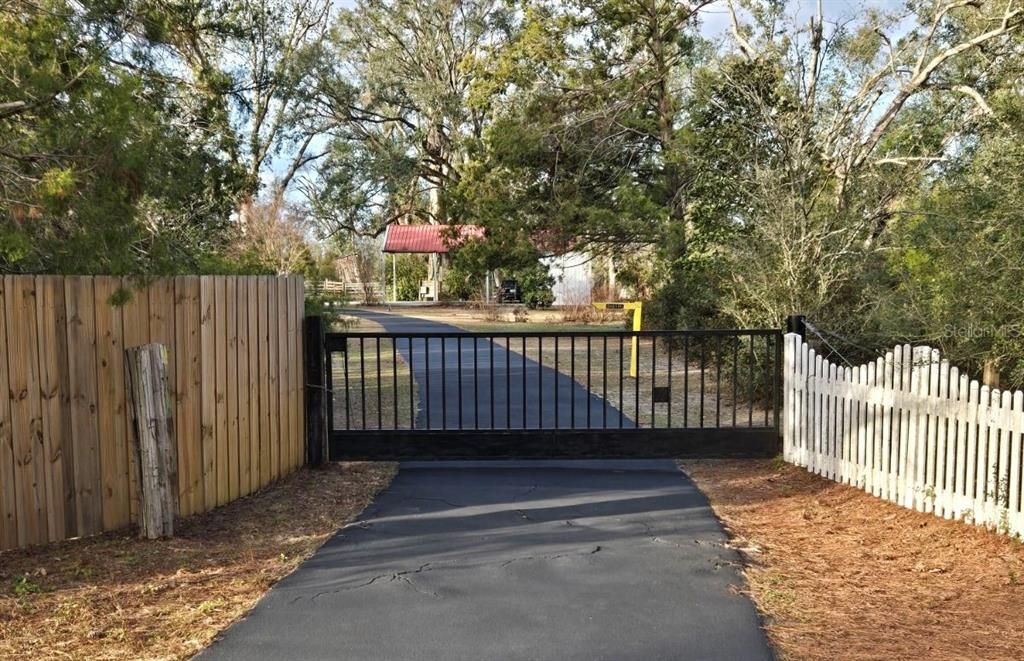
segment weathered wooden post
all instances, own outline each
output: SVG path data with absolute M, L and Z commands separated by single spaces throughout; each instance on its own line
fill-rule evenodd
M 140 536 L 151 539 L 173 536 L 174 518 L 177 512 L 177 461 L 173 419 L 170 408 L 167 378 L 167 349 L 161 344 L 149 344 L 126 349 L 125 372 L 129 398 L 129 406 L 135 440 L 134 449 L 138 465 L 141 511 L 139 517 Z
M 307 438 L 306 453 L 308 465 L 319 466 L 328 460 L 327 443 L 327 410 L 324 330 L 322 316 L 306 316 L 304 328 L 305 374 L 306 431 Z

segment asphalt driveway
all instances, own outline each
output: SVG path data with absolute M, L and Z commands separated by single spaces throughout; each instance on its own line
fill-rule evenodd
M 406 659 L 429 660 L 484 659 L 767 659 L 772 657 L 753 605 L 735 587 L 743 585 L 735 553 L 723 546 L 726 536 L 695 486 L 669 460 L 409 462 L 359 520 L 341 531 L 261 600 L 255 609 L 202 655 L 202 659 Z

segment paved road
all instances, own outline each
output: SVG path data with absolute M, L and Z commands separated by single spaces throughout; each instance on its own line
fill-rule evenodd
M 410 365 L 419 388 L 419 402 L 416 429 L 517 429 L 556 428 L 565 428 L 574 425 L 579 428 L 635 427 L 633 419 L 582 386 L 567 375 L 485 339 L 462 339 L 398 338 L 397 345 L 399 352 Z M 464 329 L 441 323 L 400 315 L 364 310 L 345 310 L 349 314 L 377 322 L 389 333 L 464 333 Z M 536 352 L 536 339 L 529 339 L 529 352 Z M 512 339 L 512 348 L 522 340 Z
M 556 660 L 771 659 L 753 604 L 731 587 L 742 584 L 734 553 L 722 547 L 725 536 L 701 494 L 671 461 L 625 461 L 437 462 L 403 464 L 397 478 L 356 523 L 342 530 L 308 561 L 270 591 L 248 617 L 235 625 L 201 657 L 208 660 L 313 659 L 377 660 L 546 659 Z

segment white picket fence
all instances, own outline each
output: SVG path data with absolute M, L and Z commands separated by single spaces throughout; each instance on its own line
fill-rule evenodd
M 1009 534 L 1024 536 L 1024 516 L 1022 512 L 1022 432 L 1024 428 L 1024 393 L 991 389 L 971 379 L 929 347 L 897 346 L 874 362 L 854 367 L 839 366 L 823 359 L 796 334 L 785 335 L 783 422 L 784 458 L 813 472 L 915 510 L 981 525 Z

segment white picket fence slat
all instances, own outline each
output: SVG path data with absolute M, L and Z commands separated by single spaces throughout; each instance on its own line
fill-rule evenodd
M 1024 537 L 1024 392 L 989 389 L 940 357 L 938 349 L 898 345 L 871 363 L 854 367 L 836 365 L 818 354 L 796 334 L 786 334 L 784 343 L 783 458 L 818 475 L 852 486 L 902 506 Z

